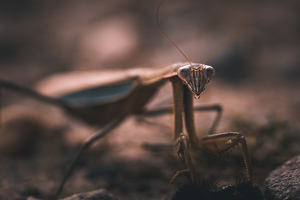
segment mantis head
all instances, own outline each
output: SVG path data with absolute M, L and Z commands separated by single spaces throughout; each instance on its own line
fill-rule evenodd
M 213 67 L 207 65 L 201 64 L 195 64 L 191 65 L 189 64 L 179 68 L 177 72 L 178 76 L 183 82 L 186 86 L 187 85 L 190 90 L 194 95 L 195 98 L 198 99 L 200 98 L 200 94 L 205 90 L 205 85 L 214 77 L 215 73 L 215 71 Z

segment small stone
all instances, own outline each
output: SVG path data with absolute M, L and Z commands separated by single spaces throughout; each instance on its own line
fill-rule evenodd
M 101 189 L 95 190 L 89 192 L 76 194 L 72 195 L 72 196 L 61 199 L 58 200 L 116 200 L 118 199 L 114 197 L 106 190 L 102 188 Z M 28 197 L 27 200 L 41 200 L 33 197 Z
M 270 173 L 268 177 L 266 178 L 265 183 L 264 191 L 266 200 L 300 200 L 300 155 L 286 162 L 282 165 Z
M 34 197 L 29 196 L 31 197 L 29 197 L 25 200 L 42 200 Z
M 102 188 L 103 189 L 94 190 L 89 192 L 83 193 L 75 194 L 69 197 L 61 199 L 62 200 L 116 200 L 118 199 L 114 197 L 104 189 Z

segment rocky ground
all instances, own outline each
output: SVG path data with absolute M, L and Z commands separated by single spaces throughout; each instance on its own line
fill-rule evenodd
M 217 132 L 238 131 L 246 136 L 255 172 L 254 182 L 262 188 L 265 179 L 272 170 L 291 158 L 300 154 L 299 113 L 300 106 L 299 79 L 299 33 L 297 3 L 290 1 L 281 2 L 267 1 L 251 1 L 243 3 L 235 1 L 178 1 L 165 1 L 161 8 L 160 15 L 161 26 L 172 40 L 178 45 L 191 61 L 202 62 L 219 46 L 234 34 L 250 24 L 267 18 L 267 21 L 248 30 L 218 51 L 207 63 L 215 67 L 216 75 L 196 103 L 219 103 L 223 106 L 224 112 Z M 182 56 L 159 32 L 155 23 L 155 10 L 160 1 L 92 1 L 88 2 L 76 1 L 20 1 L 1 2 L 0 27 L 0 76 L 31 87 L 48 75 L 71 70 L 107 69 L 141 67 L 153 67 L 177 61 L 185 61 Z M 68 168 L 84 139 L 97 129 L 66 115 L 58 109 L 7 90 L 1 90 L 1 104 L 7 108 L 1 110 L 1 118 L 2 124 L 17 117 L 20 121 L 12 121 L 9 130 L 1 125 L 0 150 L 0 199 L 25 199 L 30 195 L 39 198 L 47 198 L 52 194 Z M 185 178 L 178 178 L 172 187 L 168 187 L 168 182 L 177 170 L 183 169 L 184 165 L 171 148 L 167 148 L 162 151 L 150 151 L 142 147 L 144 143 L 172 145 L 172 115 L 167 114 L 159 117 L 129 116 L 124 122 L 101 141 L 85 153 L 73 175 L 67 183 L 61 197 L 104 188 L 119 199 L 169 199 Z M 220 178 L 220 184 L 227 184 L 245 176 L 241 152 L 240 147 L 221 159 L 207 152 L 193 152 L 193 158 L 198 171 L 204 174 L 212 174 Z M 196 114 L 196 122 L 199 136 L 205 135 L 216 113 L 205 112 Z M 148 109 L 154 109 L 163 97 L 165 106 L 172 104 L 170 84 L 165 84 L 151 102 Z

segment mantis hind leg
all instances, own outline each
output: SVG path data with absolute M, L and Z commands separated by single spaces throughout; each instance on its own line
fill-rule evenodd
M 0 90 L 4 88 L 7 89 L 8 89 L 21 93 L 30 97 L 41 101 L 47 103 L 57 106 L 61 107 L 67 110 L 69 109 L 69 106 L 61 101 L 57 99 L 51 98 L 41 94 L 33 90 L 19 84 L 9 81 L 0 79 Z
M 119 117 L 117 118 L 89 137 L 86 140 L 80 149 L 74 160 L 63 179 L 60 184 L 54 195 L 51 199 L 51 200 L 55 200 L 57 199 L 65 184 L 68 179 L 72 173 L 78 162 L 84 151 L 88 148 L 96 141 L 100 139 L 105 136 L 105 135 L 111 131 L 121 123 L 125 117 Z
M 30 97 L 53 105 L 62 107 L 67 109 L 69 107 L 62 102 L 58 100 L 42 95 L 35 91 L 16 83 L 11 82 L 6 80 L 0 79 L 0 121 L 1 141 L 0 148 L 1 153 L 10 155 L 15 154 L 20 154 L 24 153 L 28 149 L 32 148 L 34 142 L 39 136 L 39 134 L 47 128 L 44 118 L 39 116 L 39 112 L 26 106 L 21 106 L 11 105 L 4 107 L 3 96 L 3 89 L 10 90 L 17 92 Z
M 100 130 L 95 133 L 88 138 L 86 140 L 81 148 L 78 153 L 70 167 L 59 186 L 55 194 L 51 199 L 53 200 L 57 199 L 57 198 L 62 190 L 66 182 L 72 173 L 75 167 L 83 153 L 86 149 L 90 147 L 93 143 L 101 138 L 111 131 L 113 129 L 118 126 L 119 122 L 120 124 L 125 117 L 126 116 L 120 116 L 105 126 Z M 52 105 L 58 106 L 67 110 L 71 109 L 71 107 L 59 100 L 55 99 L 42 95 L 35 91 L 21 85 L 8 81 L 4 80 L 0 80 L 0 93 L 3 88 L 4 88 L 12 90 L 21 93 L 38 100 L 48 103 Z M 0 97 L 0 104 L 1 102 L 1 95 Z M 0 115 L 1 117 L 1 112 Z

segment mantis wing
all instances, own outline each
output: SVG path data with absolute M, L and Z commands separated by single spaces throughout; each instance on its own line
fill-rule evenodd
M 46 96 L 59 99 L 69 104 L 103 104 L 121 99 L 129 95 L 138 87 L 149 86 L 161 82 L 172 76 L 175 76 L 177 69 L 183 64 L 179 63 L 175 63 L 167 66 L 152 68 L 139 68 L 123 70 L 114 70 L 80 71 L 76 71 L 58 74 L 49 77 L 40 82 L 37 86 L 37 91 Z

